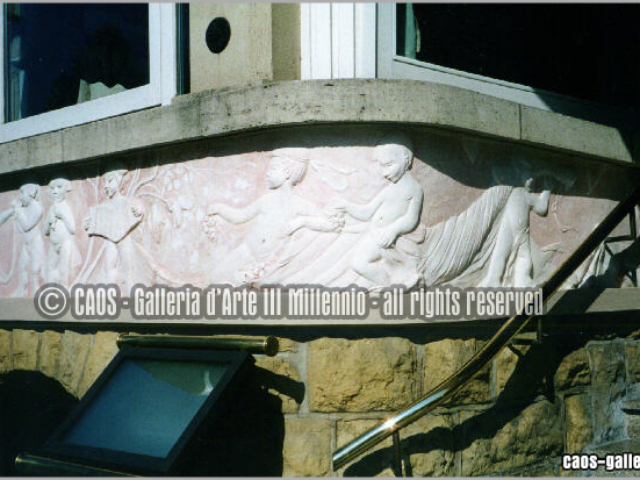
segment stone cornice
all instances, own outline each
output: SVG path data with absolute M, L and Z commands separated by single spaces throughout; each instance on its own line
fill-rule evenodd
M 340 123 L 381 123 L 416 125 L 474 134 L 631 166 L 637 162 L 638 132 L 622 132 L 617 129 L 446 85 L 406 80 L 356 80 L 294 81 L 242 86 L 175 97 L 171 105 L 152 108 L 44 134 L 0 144 L 0 174 L 127 153 L 163 145 L 276 127 Z

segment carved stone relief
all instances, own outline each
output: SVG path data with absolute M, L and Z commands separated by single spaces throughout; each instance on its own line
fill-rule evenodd
M 215 155 L 202 157 L 196 152 L 173 164 L 170 157 L 122 164 L 110 161 L 88 174 L 65 177 L 62 172 L 50 178 L 47 198 L 41 199 L 40 186 L 30 183 L 0 195 L 0 230 L 0 296 L 30 296 L 42 283 L 117 283 L 126 293 L 134 283 L 206 286 L 213 283 L 256 286 L 278 284 L 360 285 L 373 291 L 389 285 L 435 285 L 528 287 L 540 284 L 614 206 L 630 182 L 615 175 L 615 167 L 599 165 L 576 169 L 568 158 L 541 158 L 542 153 L 486 143 L 478 139 L 448 137 L 420 131 L 319 130 L 301 131 L 271 148 L 267 136 L 217 150 Z M 609 265 L 604 251 L 598 252 L 567 284 L 568 288 L 586 285 L 590 277 L 601 275 Z

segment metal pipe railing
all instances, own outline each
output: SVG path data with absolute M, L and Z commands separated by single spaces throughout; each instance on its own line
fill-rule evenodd
M 487 344 L 456 372 L 421 398 L 383 421 L 346 445 L 338 449 L 333 455 L 333 467 L 335 471 L 342 467 L 396 432 L 420 418 L 448 400 L 501 351 L 534 316 L 521 313 L 510 318 L 498 331 Z M 587 258 L 628 214 L 632 213 L 634 208 L 640 201 L 640 185 L 624 201 L 620 202 L 542 286 L 542 297 L 545 304 L 569 277 Z
M 279 343 L 277 338 L 273 336 L 268 336 L 261 339 L 257 339 L 234 337 L 221 337 L 174 335 L 149 335 L 121 334 L 116 341 L 118 347 L 121 348 L 129 346 L 137 347 L 211 349 L 218 350 L 240 350 L 272 356 L 276 355 L 279 349 Z

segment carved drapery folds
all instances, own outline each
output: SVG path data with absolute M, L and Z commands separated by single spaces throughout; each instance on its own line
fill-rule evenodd
M 56 175 L 42 182 L 46 189 L 32 182 L 0 195 L 0 296 L 31 296 L 42 283 L 118 283 L 126 292 L 134 283 L 204 286 L 223 283 L 237 285 L 308 284 L 331 286 L 358 285 L 373 290 L 392 285 L 435 285 L 530 287 L 541 283 L 611 209 L 629 180 L 616 176 L 615 167 L 595 164 L 578 170 L 567 159 L 545 158 L 541 153 L 424 132 L 395 130 L 364 133 L 356 129 L 353 134 L 343 131 L 299 132 L 274 148 L 266 148 L 256 139 L 207 158 L 186 155 L 188 159 L 121 163 L 107 161 L 97 170 L 83 176 Z M 609 268 L 610 255 L 602 248 L 574 276 L 568 286 L 579 287 Z

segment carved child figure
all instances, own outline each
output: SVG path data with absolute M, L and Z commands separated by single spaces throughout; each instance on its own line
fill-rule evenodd
M 413 160 L 412 143 L 406 135 L 398 133 L 386 137 L 385 142 L 378 145 L 374 151 L 374 159 L 380 166 L 387 183 L 383 188 L 372 200 L 365 204 L 357 204 L 349 202 L 339 202 L 335 207 L 361 222 L 365 222 L 363 235 L 351 261 L 351 266 L 354 271 L 379 286 L 389 286 L 390 279 L 386 269 L 379 263 L 387 250 L 391 249 L 399 237 L 414 230 L 419 222 L 423 197 L 423 189 L 409 172 Z M 411 275 L 417 278 L 417 273 Z M 408 283 L 414 283 L 413 278 Z
M 50 246 L 45 279 L 49 282 L 56 282 L 69 287 L 73 270 L 79 263 L 79 254 L 75 241 L 75 234 L 76 228 L 73 213 L 65 198 L 71 190 L 71 182 L 63 177 L 50 181 L 48 192 L 53 202 L 48 212 L 44 228 L 44 234 L 50 237 Z
M 143 217 L 142 209 L 121 193 L 122 184 L 127 171 L 123 166 L 112 164 L 109 170 L 105 172 L 102 178 L 104 192 L 107 198 L 99 205 L 91 209 L 89 217 L 84 220 L 84 227 L 88 235 L 105 238 L 105 259 L 103 267 L 104 278 L 107 283 L 122 283 L 127 291 L 131 287 L 134 282 L 132 274 L 135 260 L 134 247 L 130 234 L 140 223 Z
M 512 264 L 513 278 L 513 287 L 534 287 L 530 229 L 530 215 L 531 211 L 541 216 L 547 216 L 550 194 L 550 190 L 545 190 L 538 195 L 533 192 L 534 178 L 528 176 L 523 187 L 517 187 L 513 189 L 506 204 L 498 232 L 495 246 L 489 261 L 488 273 L 478 287 L 497 287 L 502 286 L 505 273 L 509 265 Z
M 13 201 L 10 209 L 6 210 L 0 214 L 0 226 L 13 216 L 17 224 L 18 229 L 21 233 L 23 241 L 18 265 L 19 271 L 19 285 L 17 291 L 12 295 L 19 297 L 35 293 L 39 286 L 41 281 L 42 265 L 44 257 L 44 243 L 38 225 L 43 215 L 43 209 L 40 197 L 40 187 L 35 184 L 25 184 L 20 189 L 20 200 Z
M 303 179 L 307 170 L 307 162 L 296 149 L 282 149 L 273 151 L 266 176 L 266 183 L 269 191 L 244 208 L 236 208 L 217 203 L 211 205 L 208 210 L 208 215 L 218 215 L 228 222 L 239 224 L 255 219 L 253 228 L 244 240 L 255 260 L 262 262 L 269 260 L 285 238 L 300 228 L 307 227 L 317 230 L 330 231 L 339 227 L 336 223 L 316 216 L 317 207 L 310 202 L 296 195 L 293 190 Z

